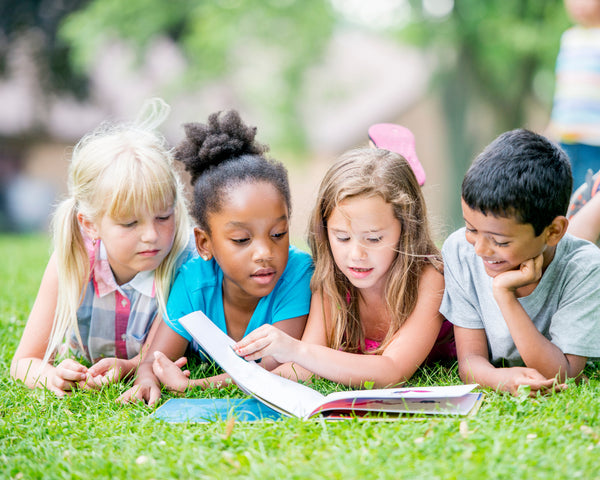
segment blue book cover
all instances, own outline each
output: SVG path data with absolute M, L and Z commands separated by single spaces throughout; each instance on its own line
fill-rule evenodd
M 183 423 L 187 422 L 198 423 L 206 423 L 218 421 L 226 421 L 233 417 L 239 422 L 266 420 L 279 420 L 283 415 L 253 398 L 242 399 L 236 398 L 172 398 L 159 407 L 150 416 L 154 418 L 173 423 Z

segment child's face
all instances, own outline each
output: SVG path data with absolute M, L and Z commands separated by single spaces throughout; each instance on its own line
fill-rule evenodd
M 545 230 L 541 235 L 535 236 L 533 225 L 520 223 L 513 217 L 497 217 L 491 214 L 485 215 L 479 211 L 472 209 L 462 200 L 462 209 L 466 227 L 466 239 L 474 248 L 476 253 L 482 260 L 486 273 L 493 278 L 501 273 L 511 270 L 517 270 L 523 262 L 543 254 L 547 247 Z
M 114 219 L 107 215 L 103 216 L 99 222 L 89 223 L 94 232 L 88 234 L 93 238 L 100 238 L 105 246 L 109 262 L 116 280 L 118 284 L 128 283 L 138 272 L 153 270 L 158 267 L 171 250 L 175 234 L 175 221 L 174 208 L 170 207 L 161 211 L 145 211 L 139 216 L 135 216 L 119 219 Z
M 401 226 L 394 214 L 392 205 L 386 202 L 379 196 L 359 196 L 346 199 L 335 208 L 327 221 L 327 233 L 335 263 L 342 272 L 357 289 L 374 289 L 378 292 L 383 292 L 389 269 L 397 254 L 397 249 L 401 232 Z
M 565 0 L 565 6 L 569 15 L 574 22 L 585 27 L 593 27 L 600 26 L 600 0 Z
M 200 253 L 206 252 L 213 256 L 223 271 L 224 277 L 223 287 L 225 295 L 241 301 L 263 297 L 271 293 L 281 276 L 287 264 L 289 244 L 289 214 L 287 206 L 282 195 L 270 182 L 245 183 L 232 189 L 228 194 L 220 211 L 210 214 L 208 219 L 211 235 L 196 229 L 196 239 Z

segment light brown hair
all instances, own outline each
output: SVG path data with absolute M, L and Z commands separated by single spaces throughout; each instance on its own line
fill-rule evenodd
M 381 353 L 413 310 L 417 301 L 419 281 L 424 267 L 430 263 L 441 270 L 441 257 L 438 249 L 432 240 L 427 220 L 426 205 L 419 185 L 408 163 L 401 155 L 382 149 L 361 148 L 346 152 L 329 168 L 320 185 L 316 204 L 311 215 L 308 238 L 315 265 L 311 286 L 313 293 L 320 293 L 323 299 L 324 318 L 328 318 L 332 327 L 328 333 L 328 343 L 331 348 L 352 352 L 365 351 L 365 339 L 358 311 L 358 291 L 335 264 L 327 235 L 327 222 L 335 208 L 347 198 L 379 196 L 387 203 L 392 205 L 394 214 L 400 223 L 401 233 L 397 248 L 397 254 L 388 272 L 385 289 L 385 301 L 392 320 L 382 343 L 373 353 Z

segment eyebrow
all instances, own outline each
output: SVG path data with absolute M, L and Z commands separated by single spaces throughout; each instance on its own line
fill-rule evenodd
M 235 221 L 229 221 L 225 226 L 229 227 L 233 227 L 246 228 L 249 224 L 245 222 Z M 278 223 L 282 221 L 288 221 L 288 219 L 287 215 L 282 215 L 282 216 L 276 219 L 274 223 Z
M 376 228 L 378 229 L 363 230 L 362 232 L 358 232 L 362 234 L 377 233 L 381 232 L 385 230 L 385 228 Z M 347 229 L 343 229 L 331 227 L 327 227 L 329 229 L 335 233 L 347 233 L 348 231 Z
M 488 231 L 483 231 L 481 232 L 490 235 L 499 236 L 507 238 L 512 238 L 512 236 L 505 234 L 496 232 Z M 475 228 L 474 228 L 472 224 L 465 219 L 464 220 L 464 216 L 463 219 L 468 227 L 474 230 L 479 230 Z

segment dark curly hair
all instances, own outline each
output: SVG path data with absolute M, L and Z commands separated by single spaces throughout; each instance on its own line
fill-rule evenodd
M 244 124 L 236 110 L 210 114 L 207 124 L 189 123 L 184 125 L 186 137 L 175 150 L 175 158 L 183 163 L 186 169 L 191 175 L 191 182 L 194 188 L 194 196 L 191 211 L 200 228 L 210 233 L 208 218 L 210 214 L 220 211 L 229 191 L 236 186 L 248 182 L 266 182 L 272 184 L 281 194 L 290 213 L 291 209 L 290 191 L 287 171 L 282 163 L 265 157 L 268 147 L 255 141 L 256 128 Z

